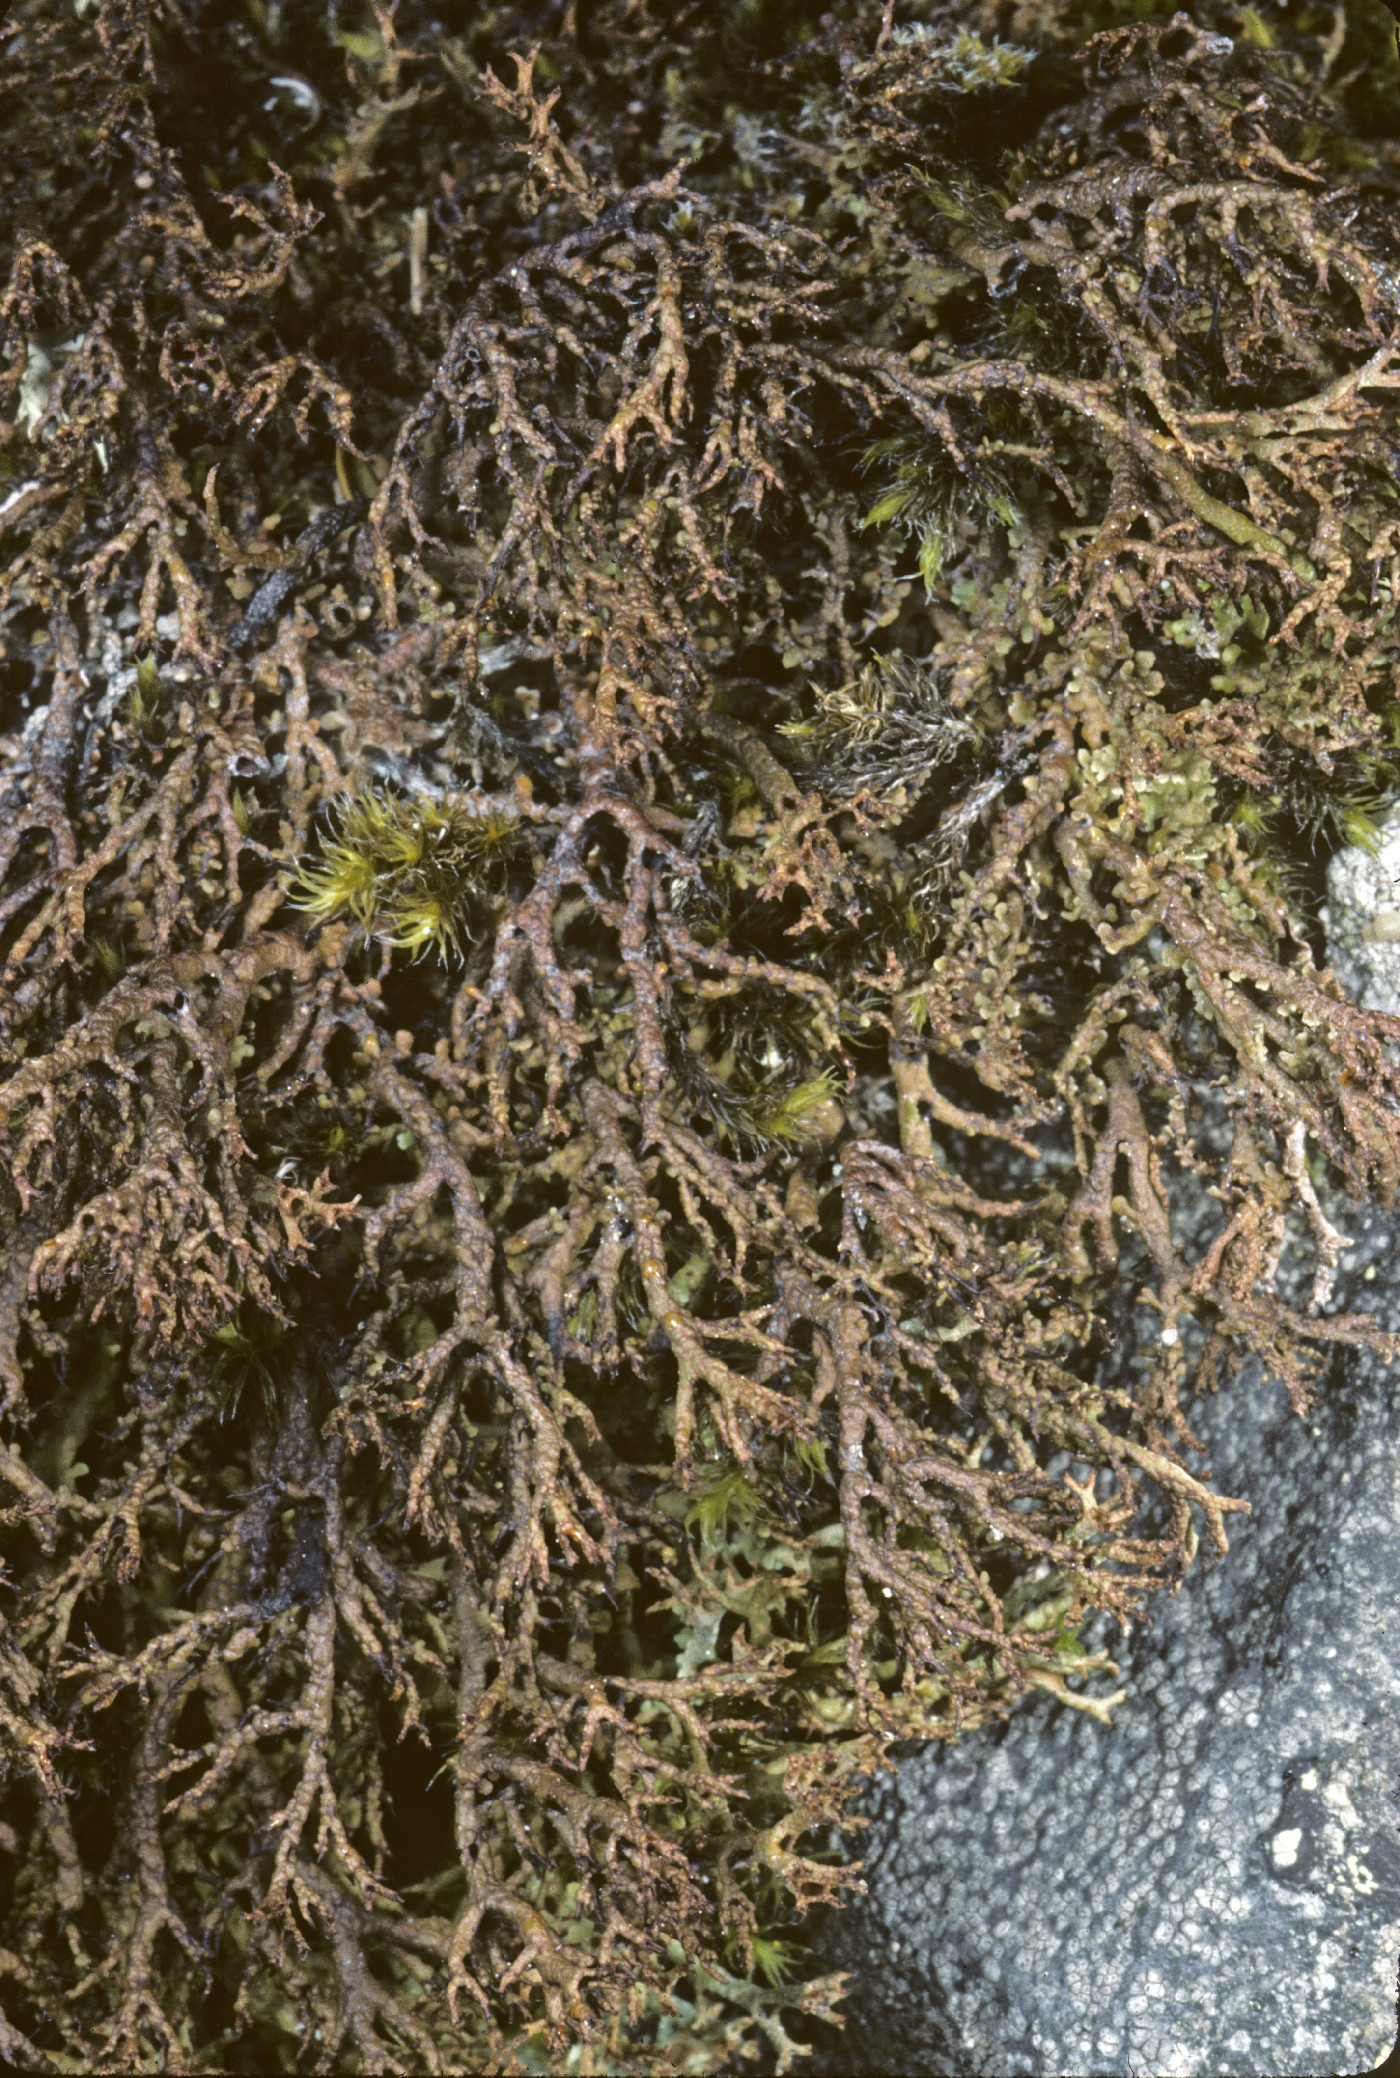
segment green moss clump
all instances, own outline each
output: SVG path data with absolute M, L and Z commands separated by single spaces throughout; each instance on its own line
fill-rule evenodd
M 431 951 L 446 960 L 474 936 L 473 914 L 519 843 L 518 819 L 493 808 L 477 815 L 461 800 L 401 799 L 371 789 L 342 802 L 331 834 L 315 859 L 301 864 L 288 889 L 292 905 L 324 923 L 349 915 L 367 930 L 378 927 L 386 943 L 417 958 Z

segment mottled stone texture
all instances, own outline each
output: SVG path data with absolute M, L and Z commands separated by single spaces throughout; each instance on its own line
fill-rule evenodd
M 1382 841 L 1373 853 L 1349 846 L 1336 855 L 1328 867 L 1328 905 L 1323 911 L 1329 959 L 1344 987 L 1361 1006 L 1395 1013 L 1400 1007 L 1400 819 L 1393 815 L 1384 826 Z
M 868 1905 L 840 1924 L 840 1961 L 863 1979 L 830 2071 L 972 2074 L 1295 2074 L 1371 2070 L 1395 2040 L 1400 1911 L 1400 1371 L 1342 1358 L 1306 1423 L 1292 1413 L 1281 1387 L 1248 1373 L 1191 1412 L 1222 1490 L 1252 1497 L 1253 1518 L 1233 1518 L 1230 1556 L 1159 1604 L 1116 1654 L 1129 1690 L 1112 1731 L 1045 1698 L 992 1732 L 923 1751 L 872 1796 Z M 1392 1220 L 1352 1213 L 1356 1241 L 1341 1294 L 1379 1295 L 1392 1325 L 1400 1320 L 1400 1231 Z

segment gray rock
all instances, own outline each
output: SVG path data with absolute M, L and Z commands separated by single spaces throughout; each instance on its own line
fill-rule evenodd
M 1339 852 L 1330 863 L 1327 876 L 1328 902 L 1321 915 L 1327 932 L 1327 955 L 1346 991 L 1363 1006 L 1393 1012 L 1400 1010 L 1400 818 L 1393 816 L 1382 826 L 1382 841 L 1374 853 L 1349 847 Z
M 922 1748 L 871 1792 L 867 1901 L 833 1921 L 826 1964 L 856 1972 L 847 2028 L 818 2069 L 1001 2078 L 1100 2073 L 1215 2078 L 1371 2071 L 1396 2041 L 1400 1892 L 1400 1366 L 1339 1350 L 1306 1420 L 1294 1415 L 1282 1386 L 1248 1365 L 1226 1389 L 1184 1405 L 1217 1490 L 1250 1498 L 1252 1515 L 1229 1517 L 1229 1556 L 1194 1570 L 1175 1598 L 1158 1597 L 1127 1639 L 1105 1619 L 1090 1619 L 1084 1640 L 1111 1647 L 1127 1692 L 1111 1729 L 1044 1696 L 988 1731 Z M 1400 989 L 1400 831 L 1378 861 L 1344 854 L 1330 877 L 1329 950 L 1347 985 L 1375 1007 L 1393 1008 Z M 1386 1327 L 1400 1328 L 1400 1221 L 1330 1199 L 1328 1215 L 1352 1237 L 1329 1309 L 1375 1311 Z M 1187 1181 L 1177 1185 L 1177 1222 L 1198 1227 L 1193 1257 L 1215 1210 Z M 1305 1303 L 1310 1267 L 1303 1248 L 1290 1249 L 1280 1282 Z
M 1400 1374 L 1368 1361 L 1346 1362 L 1305 1423 L 1293 1415 L 1282 1388 L 1254 1374 L 1187 1410 L 1222 1490 L 1251 1497 L 1253 1516 L 1232 1518 L 1230 1556 L 1152 1608 L 1152 1621 L 1113 1649 L 1128 1693 L 1111 1730 L 1046 1698 L 1029 1703 L 1002 1727 L 920 1752 L 874 1794 L 867 1905 L 841 1924 L 839 1964 L 862 1978 L 832 2071 L 970 2074 L 1240 2074 L 1240 2078 L 1372 2069 L 1394 2041 L 1400 1922 L 1400 1606 L 1394 1593 L 1400 1542 Z M 1353 1215 L 1358 1268 L 1394 1265 L 1399 1237 L 1393 1220 Z M 1387 1314 L 1400 1324 L 1400 1294 L 1390 1293 Z

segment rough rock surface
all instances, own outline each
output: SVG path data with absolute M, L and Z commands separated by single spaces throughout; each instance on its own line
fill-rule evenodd
M 1295 1416 L 1281 1386 L 1249 1367 L 1222 1393 L 1185 1404 L 1219 1490 L 1251 1498 L 1253 1515 L 1230 1517 L 1231 1553 L 1160 1601 L 1128 1638 L 1094 1618 L 1082 1635 L 1113 1650 L 1127 1694 L 1112 1729 L 1043 1697 L 1002 1726 L 918 1753 L 871 1793 L 867 1904 L 835 1922 L 832 1961 L 858 1975 L 845 2036 L 822 2066 L 829 2073 L 1052 2074 L 1305 2074 L 1371 2071 L 1395 2042 L 1400 1901 L 1400 1367 L 1339 1351 L 1306 1421 Z M 1377 860 L 1345 854 L 1330 875 L 1330 950 L 1347 984 L 1379 1007 L 1394 1008 L 1400 950 L 1372 920 L 1400 910 L 1400 835 Z M 1332 1307 L 1373 1310 L 1400 1329 L 1400 1220 L 1331 1202 L 1329 1213 L 1351 1236 Z M 1216 1222 L 1212 1202 L 1180 1191 L 1180 1223 Z M 1282 1279 L 1306 1286 L 1304 1251 L 1289 1249 Z
M 1392 816 L 1384 827 L 1382 841 L 1374 853 L 1348 847 L 1334 857 L 1328 871 L 1328 903 L 1322 914 L 1327 933 L 1328 957 L 1345 989 L 1365 1007 L 1400 1012 L 1400 817 Z

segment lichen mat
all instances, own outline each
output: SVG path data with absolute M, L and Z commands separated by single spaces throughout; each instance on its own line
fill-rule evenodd
M 1192 1471 L 1180 1399 L 1259 1355 L 1303 1411 L 1337 1345 L 1389 1346 L 1366 1316 L 1320 1318 L 1336 1257 L 1317 1182 L 1391 1205 L 1400 1173 L 1400 1019 L 1353 1006 L 1322 962 L 1322 873 L 1400 791 L 1398 58 L 1381 8 L 959 4 L 721 0 L 482 7 L 340 0 L 14 0 L 0 34 L 0 279 L 0 1523 L 0 2057 L 32 2071 L 785 2071 L 839 2010 L 840 1981 L 813 1976 L 803 1916 L 859 1881 L 840 1832 L 853 1785 L 897 1740 L 956 1737 L 1045 1688 L 1112 1721 L 1113 1664 L 1078 1639 L 1087 1611 L 1143 1618 L 1249 1502 Z M 1233 1122 L 1215 1239 L 1192 1260 L 1173 1241 L 1165 1192 L 1208 1084 Z M 1101 1386 L 1100 1297 L 1129 1281 L 1162 1330 L 1132 1391 Z M 1273 1277 L 1287 1231 L 1314 1258 L 1313 1309 L 1285 1305 Z

